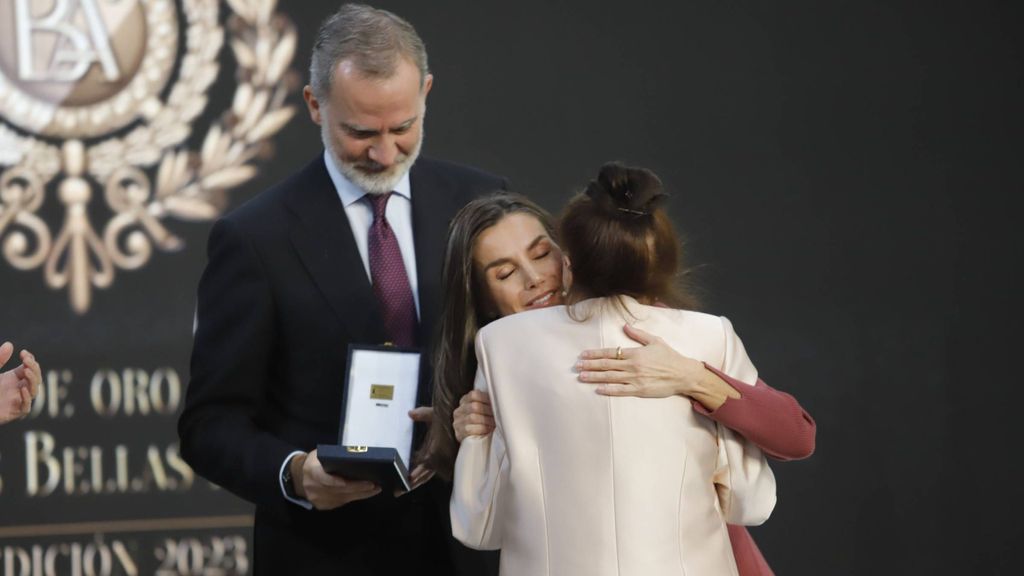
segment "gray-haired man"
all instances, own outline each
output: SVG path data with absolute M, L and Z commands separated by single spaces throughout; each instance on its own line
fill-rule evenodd
M 493 560 L 451 547 L 445 488 L 434 481 L 398 499 L 368 483 L 326 475 L 316 455 L 316 444 L 336 442 L 348 345 L 399 342 L 426 348 L 438 314 L 441 264 L 447 223 L 458 208 L 477 194 L 506 187 L 501 179 L 470 168 L 419 157 L 427 97 L 433 82 L 423 44 L 411 25 L 391 13 L 359 5 L 346 5 L 322 24 L 313 52 L 310 84 L 303 91 L 312 118 L 320 127 L 325 151 L 304 168 L 218 221 L 211 232 L 208 249 L 209 261 L 199 287 L 198 318 L 186 406 L 179 423 L 183 456 L 201 475 L 256 504 L 255 567 L 256 574 L 395 574 L 414 569 L 435 573 L 481 574 L 494 570 Z M 420 386 L 420 406 L 429 405 L 430 388 L 424 378 Z M 430 475 L 420 468 L 413 479 L 423 481 Z M 426 420 L 429 408 L 413 415 Z

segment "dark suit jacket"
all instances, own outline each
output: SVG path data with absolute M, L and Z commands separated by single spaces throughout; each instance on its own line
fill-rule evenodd
M 214 224 L 208 243 L 208 262 L 198 289 L 198 322 L 191 362 L 191 378 L 179 427 L 182 456 L 201 475 L 256 505 L 255 566 L 256 574 L 390 574 L 417 568 L 428 573 L 454 573 L 451 560 L 469 562 L 457 572 L 477 574 L 482 569 L 467 551 L 452 550 L 447 510 L 448 489 L 436 480 L 398 500 L 388 493 L 327 512 L 305 510 L 283 498 L 279 484 L 280 467 L 288 454 L 296 450 L 311 451 L 319 443 L 337 443 L 348 344 L 379 344 L 385 341 L 379 307 L 358 252 L 344 209 L 320 155 L 303 170 L 244 204 Z M 412 214 L 421 313 L 418 340 L 427 352 L 440 308 L 440 276 L 448 223 L 457 210 L 476 195 L 505 188 L 505 181 L 474 169 L 422 158 L 411 168 Z M 423 370 L 419 403 L 430 404 L 429 370 Z

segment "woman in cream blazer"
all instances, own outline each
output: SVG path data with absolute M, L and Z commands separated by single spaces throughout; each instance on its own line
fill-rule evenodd
M 465 438 L 457 457 L 451 511 L 454 536 L 471 548 L 500 549 L 502 574 L 545 575 L 718 575 L 737 574 L 725 524 L 758 525 L 767 519 L 775 504 L 775 478 L 758 448 L 726 428 L 696 413 L 688 399 L 681 397 L 658 399 L 601 396 L 577 379 L 573 369 L 580 349 L 636 345 L 620 329 L 625 321 L 661 337 L 680 353 L 703 361 L 739 381 L 754 382 L 758 375 L 728 320 L 707 314 L 644 306 L 624 296 L 625 311 L 612 299 L 587 300 L 575 306 L 585 321 L 573 320 L 564 306 L 526 312 L 495 321 L 480 331 L 475 345 L 479 365 L 476 388 L 490 393 L 496 428 L 490 436 Z
M 501 574 L 544 575 L 714 575 L 737 574 L 725 523 L 752 525 L 765 521 L 775 504 L 775 480 L 759 448 L 695 412 L 689 400 L 681 397 L 654 399 L 603 396 L 579 381 L 573 369 L 581 349 L 634 346 L 620 328 L 626 322 L 660 337 L 682 354 L 703 362 L 742 382 L 756 382 L 757 374 L 727 319 L 700 313 L 643 305 L 635 298 L 608 293 L 580 261 L 597 260 L 600 267 L 621 265 L 606 258 L 574 258 L 574 291 L 606 294 L 573 304 L 520 313 L 493 322 L 479 332 L 476 342 L 478 368 L 475 387 L 490 394 L 496 428 L 490 435 L 465 438 L 458 452 L 451 508 L 453 535 L 471 548 L 501 549 Z M 602 172 L 602 183 L 581 202 L 613 201 L 603 214 L 614 219 L 635 214 L 645 217 L 660 213 L 652 200 L 660 198 L 660 181 L 653 192 L 623 174 Z M 571 250 L 593 234 L 567 229 L 563 218 L 562 241 Z M 630 266 L 622 266 L 628 284 Z

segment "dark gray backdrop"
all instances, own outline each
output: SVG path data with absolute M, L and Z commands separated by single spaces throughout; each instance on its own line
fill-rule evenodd
M 1016 454 L 1016 357 L 1021 315 L 1010 279 L 1021 258 L 1010 199 L 1023 189 L 1024 80 L 1019 17 L 1008 2 L 787 1 L 632 2 L 379 2 L 414 22 L 427 43 L 435 79 L 427 121 L 426 154 L 472 164 L 509 177 L 514 187 L 554 211 L 607 160 L 616 159 L 651 167 L 672 191 L 671 213 L 688 238 L 688 260 L 696 266 L 709 311 L 730 316 L 765 381 L 795 395 L 818 421 L 818 451 L 809 461 L 776 465 L 780 501 L 769 523 L 752 531 L 778 574 L 1011 574 L 1010 551 L 1018 536 L 1020 462 Z M 79 319 L 69 313 L 65 293 L 44 290 L 40 276 L 0 267 L 4 307 L 0 312 L 0 334 L 66 365 L 173 365 L 186 375 L 195 285 L 202 268 L 207 225 L 171 223 L 189 245 L 138 272 L 120 274 L 113 290 L 96 292 L 93 311 Z M 231 194 L 234 205 L 299 167 L 320 150 L 317 132 L 303 114 L 278 135 L 276 156 L 257 180 Z M 334 3 L 291 2 L 282 6 L 300 28 L 299 67 L 305 66 L 316 25 Z M 146 434 L 173 442 L 173 419 L 146 423 Z M 91 511 L 73 509 L 42 519 L 23 510 L 20 523 L 65 520 Z M 230 70 L 221 73 L 213 110 L 232 92 Z M 19 471 L 6 450 L 2 464 L 9 494 Z M 199 512 L 207 496 L 192 496 L 172 504 Z M 136 517 L 137 511 L 113 507 L 107 517 Z M 238 510 L 215 492 L 221 510 Z

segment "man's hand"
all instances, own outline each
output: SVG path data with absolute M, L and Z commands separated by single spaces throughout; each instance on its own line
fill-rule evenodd
M 401 486 L 396 486 L 393 493 L 395 497 L 398 497 L 408 493 L 416 489 L 433 478 L 435 472 L 423 464 L 417 464 L 410 474 L 410 491 L 405 491 Z
M 410 474 L 410 483 L 411 487 L 408 492 L 400 487 L 394 488 L 394 496 L 397 497 L 412 491 L 428 481 L 434 476 L 435 472 L 422 464 L 417 464 Z M 420 423 L 431 424 L 433 417 L 433 408 L 429 406 L 422 406 L 413 409 L 408 412 L 409 417 L 414 421 Z
M 38 392 L 41 381 L 41 368 L 32 354 L 24 349 L 20 355 L 22 362 L 18 367 L 0 374 L 0 425 L 24 417 L 31 411 L 31 405 Z M 11 357 L 15 348 L 9 341 L 0 346 L 0 369 Z
M 317 456 L 317 450 L 307 454 L 294 456 L 289 464 L 292 472 L 293 489 L 296 495 L 308 501 L 318 510 L 331 510 L 352 502 L 373 497 L 381 492 L 381 488 L 372 482 L 349 480 L 327 473 L 323 468 Z
M 453 412 L 453 426 L 456 440 L 461 443 L 466 436 L 485 436 L 495 430 L 495 423 L 488 393 L 477 390 L 472 390 L 460 399 L 459 405 Z
M 409 417 L 415 422 L 424 423 L 429 425 L 432 421 L 433 417 L 433 408 L 429 406 L 422 406 L 413 409 L 408 412 Z

